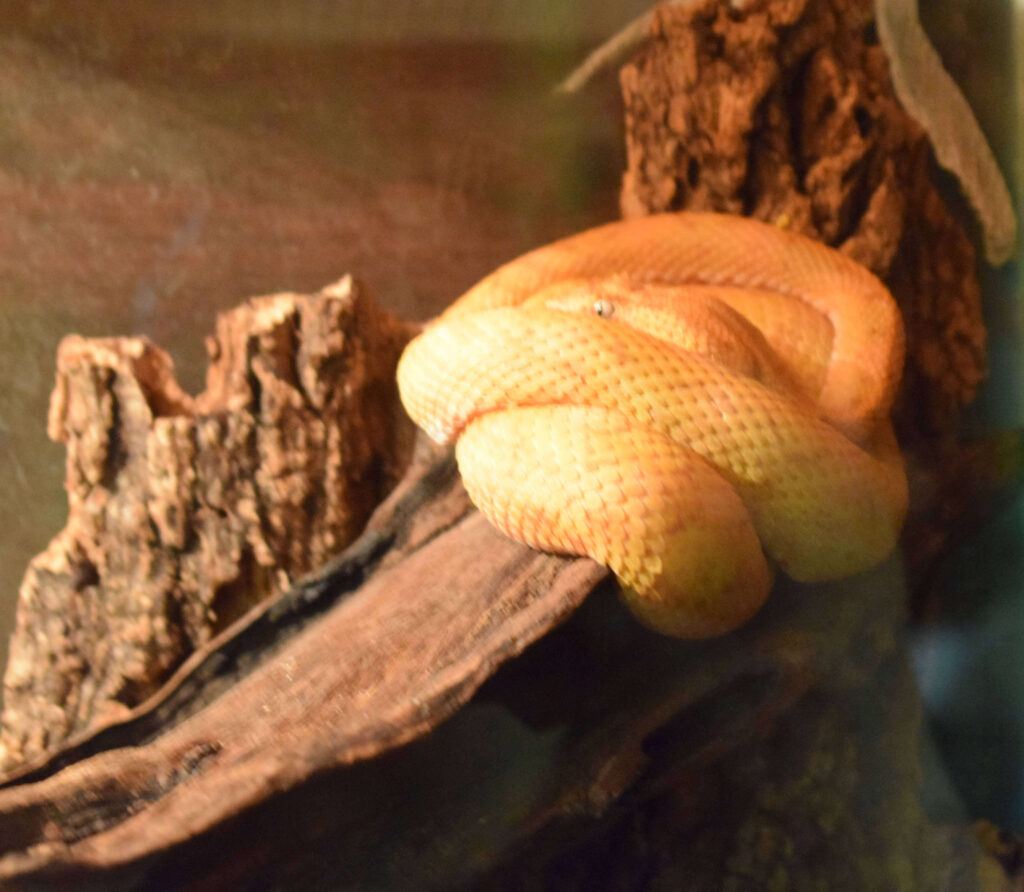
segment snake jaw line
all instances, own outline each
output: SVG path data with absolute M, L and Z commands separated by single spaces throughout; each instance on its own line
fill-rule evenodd
M 680 213 L 608 224 L 534 251 L 504 266 L 475 286 L 409 345 L 398 369 L 399 392 L 411 416 L 436 440 L 455 443 L 458 462 L 469 496 L 494 525 L 537 549 L 590 556 L 613 569 L 628 607 L 646 624 L 669 635 L 695 637 L 720 634 L 748 620 L 768 596 L 774 564 L 799 581 L 851 576 L 879 562 L 894 548 L 906 508 L 906 478 L 887 417 L 903 360 L 902 322 L 891 296 L 871 274 L 830 249 L 770 225 L 725 215 Z

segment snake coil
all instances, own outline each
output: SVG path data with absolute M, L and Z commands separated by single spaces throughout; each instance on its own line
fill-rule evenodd
M 397 370 L 401 398 L 411 417 L 439 443 L 455 443 L 457 461 L 470 498 L 499 530 L 538 549 L 590 556 L 614 570 L 626 603 L 643 622 L 662 633 L 686 637 L 713 636 L 737 627 L 761 607 L 771 586 L 773 566 L 800 581 L 835 579 L 867 570 L 893 551 L 907 508 L 906 477 L 888 417 L 903 362 L 903 326 L 892 296 L 871 273 L 824 245 L 754 220 L 715 214 L 685 212 L 608 224 L 537 249 L 503 266 L 472 288 L 408 346 Z

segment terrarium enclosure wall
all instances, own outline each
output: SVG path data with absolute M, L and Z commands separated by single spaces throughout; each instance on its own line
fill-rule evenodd
M 1012 214 L 1024 194 L 1024 6 L 1010 0 L 938 0 L 917 4 L 864 0 L 595 0 L 361 3 L 347 0 L 91 3 L 34 2 L 0 7 L 0 445 L 0 661 L 7 662 L 0 725 L 0 885 L 12 888 L 351 888 L 355 889 L 1014 888 L 1024 863 L 1024 715 L 1018 653 L 1024 637 L 1023 300 Z M 854 578 L 802 585 L 778 573 L 766 606 L 741 629 L 706 641 L 680 641 L 644 629 L 618 601 L 610 573 L 589 558 L 550 556 L 502 535 L 470 504 L 450 452 L 417 433 L 398 400 L 394 369 L 409 340 L 475 282 L 523 252 L 609 221 L 695 211 L 751 217 L 829 245 L 877 275 L 893 293 L 906 331 L 906 359 L 892 414 L 909 481 L 910 509 L 895 555 Z

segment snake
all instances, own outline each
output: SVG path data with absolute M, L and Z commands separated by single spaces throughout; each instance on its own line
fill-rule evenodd
M 830 247 L 770 223 L 728 214 L 680 211 L 607 223 L 539 247 L 503 265 L 469 289 L 407 345 L 396 375 L 401 401 L 414 422 L 439 444 L 453 444 L 459 471 L 472 503 L 503 533 L 542 551 L 591 557 L 614 572 L 623 602 L 644 625 L 665 635 L 698 639 L 723 634 L 747 622 L 767 600 L 777 570 L 802 583 L 837 580 L 870 570 L 895 550 L 907 509 L 907 478 L 889 414 L 899 385 L 905 350 L 901 314 L 889 290 L 871 272 Z

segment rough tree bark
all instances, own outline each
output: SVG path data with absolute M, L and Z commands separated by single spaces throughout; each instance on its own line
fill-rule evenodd
M 985 338 L 973 244 L 937 190 L 934 163 L 925 132 L 899 104 L 890 81 L 886 57 L 873 28 L 873 0 L 783 0 L 745 4 L 741 11 L 717 0 L 700 0 L 680 6 L 665 5 L 656 10 L 649 42 L 622 71 L 628 162 L 621 189 L 623 216 L 687 209 L 740 213 L 783 225 L 838 248 L 888 281 L 901 305 L 908 334 L 908 359 L 900 413 L 904 434 L 949 435 L 956 427 L 960 408 L 972 399 L 985 371 Z
M 700 644 L 670 640 L 645 631 L 618 604 L 604 570 L 590 561 L 541 554 L 501 537 L 470 507 L 449 454 L 413 441 L 394 394 L 393 367 L 410 329 L 379 310 L 349 280 L 318 295 L 263 298 L 222 319 L 212 344 L 209 386 L 195 401 L 181 393 L 161 352 L 142 341 L 68 341 L 62 350 L 50 430 L 68 445 L 69 526 L 28 570 L 10 671 L 3 737 L 8 774 L 0 783 L 0 877 L 6 888 L 157 889 L 285 888 L 354 889 L 945 889 L 1000 888 L 1006 873 L 964 827 L 935 827 L 918 803 L 920 708 L 900 635 L 908 589 L 899 557 L 852 581 L 816 586 L 779 582 L 766 609 L 738 633 Z M 623 73 L 630 160 L 622 197 L 625 213 L 698 206 L 752 213 L 810 231 L 888 275 L 909 317 L 914 368 L 909 387 L 931 397 L 906 427 L 946 430 L 943 414 L 970 397 L 983 364 L 971 248 L 929 183 L 926 145 L 892 100 L 862 2 L 790 0 L 749 4 L 742 12 L 708 1 L 660 11 L 650 43 Z M 955 289 L 926 297 L 933 275 Z M 911 552 L 912 571 L 932 552 Z M 936 265 L 936 240 L 951 263 Z
M 156 690 L 188 655 L 256 603 L 287 589 L 296 576 L 317 567 L 351 541 L 406 464 L 413 429 L 398 405 L 393 366 L 412 329 L 377 308 L 348 278 L 313 296 L 283 294 L 254 300 L 221 318 L 207 345 L 211 359 L 205 391 L 193 401 L 176 384 L 168 355 L 145 339 L 65 339 L 60 348 L 49 422 L 49 435 L 67 447 L 68 525 L 30 565 L 20 592 L 20 608 L 6 676 L 0 766 L 22 763 L 89 725 L 122 715 Z

